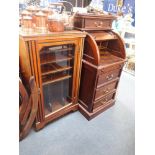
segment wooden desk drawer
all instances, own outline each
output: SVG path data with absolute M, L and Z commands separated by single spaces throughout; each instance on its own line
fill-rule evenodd
M 74 27 L 79 29 L 82 30 L 108 30 L 112 29 L 112 24 L 113 20 L 117 19 L 117 17 L 113 15 L 100 15 L 80 13 L 76 13 L 76 14 L 74 18 Z
M 101 98 L 106 94 L 116 89 L 118 81 L 115 81 L 113 82 L 98 89 L 96 89 L 95 97 L 94 101 L 95 99 L 95 101 Z
M 104 21 L 101 19 L 85 19 L 85 28 L 93 28 L 91 29 L 95 28 L 96 30 L 99 29 L 111 29 L 111 22 L 112 24 L 111 20 L 104 20 Z
M 124 63 L 119 63 L 121 64 L 114 65 L 109 67 L 103 68 L 99 70 L 99 75 L 101 75 L 114 70 L 118 69 L 122 69 L 124 65 Z
M 117 78 L 119 78 L 120 74 L 120 71 L 122 70 L 118 69 L 116 70 L 114 70 L 101 75 L 99 75 L 98 80 L 97 87 L 101 87 L 99 86 L 102 85 L 107 82 L 108 82 Z
M 109 94 L 104 97 L 99 101 L 98 102 L 94 102 L 93 110 L 99 107 L 104 105 L 109 101 L 114 98 L 115 93 L 110 93 L 112 94 Z

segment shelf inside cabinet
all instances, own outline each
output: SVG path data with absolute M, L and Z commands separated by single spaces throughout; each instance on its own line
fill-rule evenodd
M 68 105 L 72 103 L 72 101 L 71 100 L 63 99 L 63 101 L 59 102 L 61 101 L 54 101 L 52 104 L 52 110 L 45 106 L 45 114 L 46 116 L 49 115 L 54 112 L 60 110 Z M 69 98 L 69 97 L 68 96 L 68 98 Z M 63 103 L 63 104 L 62 105 L 62 103 Z
M 59 72 L 69 70 L 73 68 L 70 66 L 62 66 L 55 63 L 50 64 L 41 66 L 42 75 L 46 75 Z
M 73 76 L 69 75 L 65 75 L 59 74 L 53 77 L 49 76 L 42 77 L 42 84 L 43 86 L 46 85 L 57 82 L 67 79 L 71 78 Z
M 70 104 L 71 104 L 73 100 L 72 95 L 72 88 L 71 90 L 72 84 L 72 79 L 68 79 L 61 81 L 54 83 L 53 83 L 43 86 L 44 99 L 44 103 L 45 115 L 50 115 L 52 113 L 56 111 L 58 111 Z
M 62 52 L 68 51 L 68 52 L 73 50 L 73 48 L 72 47 L 62 48 L 60 47 L 62 46 L 58 47 L 60 46 L 56 47 L 52 47 L 47 49 L 49 50 L 44 50 L 44 52 L 41 52 L 40 55 L 52 53 L 53 51 L 53 53 Z
M 45 54 L 40 56 L 40 61 L 41 65 L 44 65 L 50 63 L 58 62 L 67 61 L 73 59 L 73 56 L 71 55 L 58 55 L 56 56 L 50 53 L 49 54 Z

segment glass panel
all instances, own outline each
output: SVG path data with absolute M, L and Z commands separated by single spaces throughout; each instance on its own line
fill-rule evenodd
M 73 44 L 68 44 L 70 45 L 52 46 L 43 48 L 40 52 L 40 64 L 42 76 L 42 81 L 43 93 L 44 101 L 45 115 L 60 109 L 61 108 L 72 102 L 72 86 L 73 78 L 74 58 L 74 50 L 75 48 Z

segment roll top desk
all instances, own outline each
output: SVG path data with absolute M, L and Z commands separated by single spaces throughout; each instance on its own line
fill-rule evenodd
M 74 26 L 79 30 L 87 32 L 84 44 L 84 49 L 82 63 L 82 67 L 80 87 L 79 96 L 79 109 L 82 114 L 89 120 L 93 118 L 108 108 L 114 105 L 116 93 L 122 70 L 126 57 L 125 51 L 125 47 L 123 41 L 118 34 L 112 31 L 112 21 L 118 17 L 111 15 L 99 14 L 93 14 L 76 14 L 75 19 Z

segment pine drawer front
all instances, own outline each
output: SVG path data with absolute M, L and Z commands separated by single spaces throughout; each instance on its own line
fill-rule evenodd
M 101 106 L 103 106 L 107 104 L 107 102 L 108 102 L 113 99 L 114 99 L 115 93 L 110 93 L 112 94 L 109 94 L 102 98 L 100 101 L 94 102 L 93 110 L 94 110 L 100 107 Z
M 96 89 L 95 98 L 94 99 L 95 101 L 101 98 L 108 93 L 109 93 L 114 90 L 116 89 L 118 81 L 115 81 L 113 82 L 98 89 Z
M 122 70 L 118 69 L 116 70 L 114 70 L 104 74 L 100 75 L 99 75 L 97 84 L 97 88 L 101 87 L 102 86 L 107 82 L 109 82 L 118 78 L 119 78 L 120 74 L 120 71 Z

